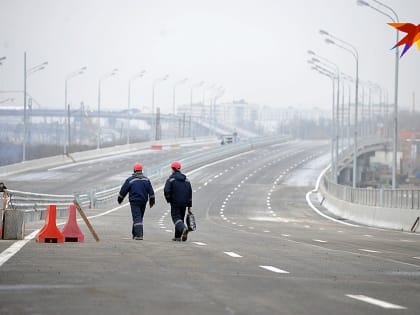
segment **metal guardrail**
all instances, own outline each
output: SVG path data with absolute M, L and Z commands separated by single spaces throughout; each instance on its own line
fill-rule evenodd
M 26 221 L 38 220 L 43 218 L 46 207 L 51 204 L 55 204 L 57 208 L 57 216 L 62 212 L 66 213 L 68 207 L 76 199 L 82 207 L 95 207 L 103 205 L 111 201 L 115 201 L 122 183 L 115 185 L 98 188 L 87 192 L 70 195 L 55 195 L 35 193 L 12 190 L 7 190 L 8 198 L 6 205 L 6 209 L 12 209 L 22 211 L 29 214 L 24 217 Z M 227 145 L 208 150 L 202 151 L 189 156 L 185 156 L 180 159 L 184 170 L 188 170 L 219 159 L 251 150 L 252 148 L 286 141 L 290 139 L 289 137 L 271 137 L 267 138 L 250 139 L 246 142 Z M 152 181 L 154 185 L 161 183 L 168 177 L 169 171 L 169 166 L 172 161 L 167 160 L 145 171 L 145 175 Z
M 371 188 L 355 188 L 348 186 L 335 183 L 330 180 L 330 172 L 328 175 L 324 175 L 321 183 L 327 192 L 336 198 L 352 203 L 369 206 L 390 208 L 411 209 L 420 209 L 420 189 L 387 189 L 383 188 L 379 189 Z M 368 139 L 361 143 L 358 150 L 359 153 L 365 149 L 385 142 L 384 140 L 378 139 Z M 351 149 L 348 149 L 341 152 L 340 156 L 340 164 L 348 158 L 352 158 L 353 153 Z
M 360 188 L 353 188 L 348 186 L 332 183 L 325 175 L 323 178 L 322 184 L 324 188 L 328 193 L 337 198 L 348 202 L 368 206 L 392 208 L 409 209 L 413 209 L 420 210 L 420 189 L 382 189 Z

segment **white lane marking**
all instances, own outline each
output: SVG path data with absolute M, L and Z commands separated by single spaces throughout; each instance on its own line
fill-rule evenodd
M 172 232 L 172 230 L 167 230 L 169 229 L 165 230 L 165 232 Z
M 280 234 L 285 237 L 289 237 L 291 235 L 287 234 Z
M 0 254 L 0 267 L 12 257 L 22 248 L 31 240 L 36 236 L 39 231 L 39 229 L 33 232 L 22 240 L 20 240 L 14 243 L 6 249 Z
M 369 235 L 367 234 L 362 236 L 368 237 L 372 237 L 372 235 Z
M 289 272 L 272 266 L 267 266 L 259 265 L 261 266 L 258 266 L 262 268 L 276 273 L 289 274 Z
M 420 257 L 412 257 L 415 259 L 419 259 L 420 261 Z
M 270 233 L 270 231 L 269 230 L 265 230 L 262 232 L 266 233 Z
M 363 249 L 358 249 L 358 250 L 366 252 L 375 253 L 382 253 L 380 252 L 375 250 Z
M 205 246 L 208 244 L 201 242 L 191 242 L 199 246 Z
M 242 258 L 242 256 L 234 252 L 224 252 L 225 254 L 234 258 Z
M 328 242 L 323 240 L 317 239 L 313 239 L 313 241 L 321 243 L 326 243 Z
M 38 229 L 33 232 L 27 236 L 26 236 L 24 240 L 17 241 L 0 253 L 0 267 L 18 252 L 31 240 L 36 237 L 40 229 Z M 194 170 L 188 173 L 189 175 L 199 171 L 203 169 L 228 160 L 234 159 L 240 156 L 248 154 L 255 152 L 255 149 L 247 152 L 242 153 L 205 165 Z M 94 216 L 89 216 L 88 219 L 91 219 L 103 216 L 116 211 L 124 207 L 128 206 L 128 203 L 125 203 L 114 208 Z M 154 190 L 156 192 L 163 189 L 163 185 Z M 169 210 L 166 212 L 169 213 Z
M 329 165 L 328 167 L 323 170 L 317 180 L 315 188 L 311 191 L 309 191 L 306 195 L 306 200 L 311 209 L 315 211 L 316 213 L 325 218 L 332 221 L 349 226 L 356 227 L 360 227 L 357 225 L 341 221 L 331 217 L 323 213 L 315 207 L 310 199 L 310 195 L 313 193 L 318 192 L 321 178 L 330 167 Z
M 362 301 L 367 303 L 375 305 L 383 308 L 390 309 L 406 309 L 406 307 L 394 304 L 384 301 L 373 298 L 363 295 L 349 295 L 348 293 L 347 297 Z

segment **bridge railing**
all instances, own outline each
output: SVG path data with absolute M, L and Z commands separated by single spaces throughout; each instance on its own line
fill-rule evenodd
M 337 198 L 348 202 L 367 206 L 380 207 L 406 209 L 413 209 L 420 210 L 420 188 L 400 189 L 389 189 L 359 188 L 355 188 L 348 186 L 337 184 L 330 181 L 328 177 L 324 176 L 322 182 L 324 188 L 328 193 Z

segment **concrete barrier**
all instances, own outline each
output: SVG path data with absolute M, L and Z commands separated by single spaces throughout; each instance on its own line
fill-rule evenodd
M 340 217 L 362 224 L 374 227 L 385 228 L 403 231 L 410 231 L 418 217 L 420 216 L 420 210 L 392 208 L 367 206 L 348 202 L 337 198 L 333 196 L 326 191 L 325 187 L 322 183 L 319 188 L 319 192 L 318 196 L 320 203 L 323 199 L 323 205 L 332 213 Z M 420 229 L 416 229 L 412 232 L 420 232 Z
M 153 141 L 116 146 L 80 152 L 73 153 L 67 156 L 63 155 L 49 157 L 12 164 L 0 167 L 0 178 L 27 171 L 44 167 L 51 167 L 89 160 L 101 157 L 116 155 L 149 149 L 153 145 L 157 145 L 162 146 L 162 148 L 168 147 L 169 148 L 173 145 L 199 144 L 218 143 L 217 137 L 211 136 L 213 137 L 189 138 L 181 138 L 177 139 Z

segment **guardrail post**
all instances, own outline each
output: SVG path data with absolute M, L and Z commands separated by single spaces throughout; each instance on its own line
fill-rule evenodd
M 382 207 L 384 206 L 384 192 L 382 188 L 379 191 L 379 206 Z

